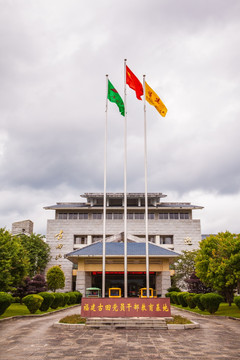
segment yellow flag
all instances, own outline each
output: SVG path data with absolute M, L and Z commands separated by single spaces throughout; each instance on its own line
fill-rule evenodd
M 149 85 L 145 82 L 145 87 L 146 99 L 150 105 L 153 105 L 160 114 L 161 116 L 165 117 L 167 112 L 167 109 L 157 94 L 153 91 Z

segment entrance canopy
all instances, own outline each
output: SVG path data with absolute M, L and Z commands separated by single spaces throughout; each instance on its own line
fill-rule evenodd
M 103 251 L 102 246 L 102 242 L 98 242 L 74 251 L 65 255 L 66 258 L 76 264 L 77 264 L 79 258 L 97 257 L 101 257 Z M 169 260 L 173 260 L 175 258 L 179 256 L 179 254 L 173 251 L 164 248 L 155 244 L 149 243 L 149 257 L 154 258 L 165 258 Z M 142 243 L 132 242 L 128 242 L 127 247 L 127 253 L 128 257 L 146 257 L 146 248 L 145 243 L 141 242 Z M 124 243 L 120 242 L 106 242 L 106 257 L 124 257 Z

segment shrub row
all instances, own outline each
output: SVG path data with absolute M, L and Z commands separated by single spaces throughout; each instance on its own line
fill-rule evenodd
M 63 307 L 67 305 L 80 304 L 81 302 L 82 294 L 77 291 L 72 292 L 64 293 L 55 293 L 43 292 L 36 294 L 28 295 L 23 298 L 22 301 L 27 307 L 31 314 L 35 313 L 38 309 L 41 311 L 47 311 L 49 308 L 56 309 L 59 307 Z M 11 295 L 4 292 L 0 292 L 0 316 L 4 313 L 14 300 L 14 299 Z
M 29 295 L 23 298 L 23 302 L 28 308 L 31 313 L 35 313 L 38 309 L 41 311 L 47 311 L 49 308 L 56 309 L 59 307 L 63 307 L 67 305 L 70 305 L 77 304 L 81 303 L 82 294 L 80 292 L 76 291 L 75 292 L 61 293 L 53 293 L 43 292 L 39 293 L 36 295 Z M 39 302 L 37 302 L 36 297 L 41 297 L 43 301 Z M 38 307 L 34 305 L 35 303 L 39 303 L 39 307 Z
M 185 292 L 178 292 L 174 291 L 166 294 L 167 295 L 165 296 L 170 298 L 170 302 L 173 304 L 181 305 L 183 307 L 188 307 L 192 309 L 193 309 L 197 306 L 201 311 L 207 310 L 208 312 L 212 314 L 216 312 L 218 310 L 220 303 L 224 301 L 223 297 L 215 293 L 201 294 L 197 294 Z M 240 298 L 239 300 L 239 307 L 240 305 Z

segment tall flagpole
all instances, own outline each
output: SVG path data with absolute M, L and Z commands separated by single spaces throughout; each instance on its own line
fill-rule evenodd
M 147 298 L 149 298 L 149 253 L 148 232 L 148 197 L 147 176 L 147 131 L 146 110 L 146 106 L 145 85 L 145 75 L 143 75 L 143 79 L 144 99 L 144 158 L 145 178 L 145 219 L 146 247 L 146 282 L 147 294 Z
M 124 131 L 124 297 L 127 298 L 128 296 L 128 286 L 127 265 L 127 121 L 126 100 L 126 63 L 127 59 L 125 59 L 124 62 L 124 102 L 125 110 Z
M 107 118 L 108 112 L 108 75 L 106 75 L 106 106 L 105 129 L 105 133 L 104 154 L 104 186 L 103 207 L 103 241 L 102 246 L 103 244 L 102 261 L 102 297 L 105 298 L 105 283 L 106 263 L 106 177 L 107 169 L 106 171 L 107 165 L 107 130 L 108 116 Z

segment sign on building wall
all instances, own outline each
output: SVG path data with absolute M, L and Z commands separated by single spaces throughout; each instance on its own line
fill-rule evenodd
M 169 298 L 124 298 L 115 299 L 103 298 L 82 298 L 81 311 L 81 316 L 84 317 L 171 317 L 170 302 Z

